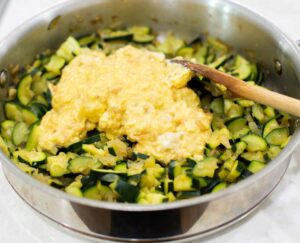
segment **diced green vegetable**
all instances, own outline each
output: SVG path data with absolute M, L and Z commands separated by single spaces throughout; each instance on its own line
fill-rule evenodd
M 20 81 L 20 82 L 17 88 L 17 95 L 18 99 L 22 105 L 26 105 L 30 102 L 34 95 L 33 91 L 31 89 L 31 84 L 33 80 L 31 76 L 29 75 L 25 77 Z
M 17 123 L 16 123 L 13 129 L 12 134 L 12 141 L 14 145 L 19 146 L 25 143 L 27 140 L 29 132 L 29 129 L 27 124 L 23 122 L 19 122 Z
M 274 145 L 278 145 L 280 146 L 282 144 L 288 139 L 289 135 L 289 129 L 284 127 L 282 128 L 278 128 L 274 129 L 269 133 L 268 134 L 265 139 L 269 143 L 267 144 Z
M 250 152 L 264 151 L 267 150 L 267 144 L 265 140 L 261 137 L 255 134 L 250 134 L 241 138 L 241 140 L 247 143 L 247 150 Z
M 261 170 L 267 165 L 258 161 L 252 161 L 247 168 L 250 172 L 255 173 L 256 173 Z

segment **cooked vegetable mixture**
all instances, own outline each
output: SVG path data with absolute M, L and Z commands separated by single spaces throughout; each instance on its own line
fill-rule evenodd
M 5 120 L 1 122 L 0 144 L 3 151 L 22 170 L 44 183 L 60 189 L 72 195 L 98 200 L 150 204 L 155 204 L 189 198 L 220 190 L 263 169 L 269 161 L 276 157 L 289 140 L 291 132 L 291 117 L 287 114 L 245 99 L 233 98 L 224 86 L 216 84 L 203 77 L 196 77 L 188 70 L 177 64 L 171 64 L 166 58 L 182 57 L 198 63 L 206 64 L 244 80 L 253 85 L 261 85 L 264 80 L 264 72 L 258 65 L 231 51 L 229 47 L 220 41 L 211 37 L 194 39 L 190 44 L 170 33 L 162 40 L 158 40 L 150 28 L 142 26 L 134 26 L 123 30 L 104 29 L 93 34 L 75 39 L 72 35 L 60 46 L 56 52 L 46 51 L 38 56 L 32 64 L 23 68 L 16 66 L 10 70 L 15 84 L 10 87 L 8 93 L 9 98 L 4 104 Z

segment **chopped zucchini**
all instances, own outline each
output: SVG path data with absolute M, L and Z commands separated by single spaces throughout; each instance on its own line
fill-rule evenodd
M 247 120 L 243 117 L 238 117 L 240 118 L 235 118 L 231 120 L 226 123 L 229 131 L 231 132 L 232 136 L 233 139 L 237 139 L 242 137 L 249 133 L 250 131 L 249 127 L 247 125 Z
M 37 102 L 35 102 L 30 104 L 30 108 L 29 108 L 32 113 L 38 118 L 36 119 L 40 119 L 44 116 L 48 109 L 47 108 L 45 105 Z
M 112 189 L 116 191 L 122 199 L 126 202 L 136 202 L 137 198 L 139 194 L 139 190 L 137 186 L 134 186 L 128 183 L 122 179 L 119 179 L 111 185 Z
M 90 187 L 83 191 L 82 196 L 86 198 L 97 200 L 101 200 L 102 198 L 100 193 L 99 192 L 97 185 L 93 185 L 95 186 Z
M 126 172 L 125 171 L 121 171 L 113 169 L 105 169 L 97 168 L 93 168 L 92 171 L 93 173 L 101 175 L 108 174 L 126 174 Z
M 170 56 L 174 56 L 177 51 L 184 46 L 184 42 L 182 39 L 175 37 L 174 36 L 172 33 L 169 33 L 164 41 L 157 46 L 158 50 L 159 51 L 165 53 L 165 54 Z
M 252 152 L 263 151 L 267 150 L 268 146 L 266 140 L 265 141 L 262 137 L 255 134 L 250 134 L 241 138 L 241 140 L 247 143 L 247 151 Z
M 232 75 L 237 76 L 239 79 L 246 80 L 251 76 L 252 70 L 251 64 L 243 57 L 239 55 L 236 56 L 234 71 L 233 69 L 232 74 Z
M 216 169 L 218 168 L 218 166 L 217 164 L 219 160 L 216 158 L 212 157 L 208 157 L 203 160 L 197 163 L 192 172 L 194 177 L 213 177 Z
M 115 31 L 108 29 L 106 29 L 100 32 L 100 34 L 101 38 L 105 41 L 125 40 L 131 40 L 134 34 L 126 30 L 119 30 Z
M 264 138 L 273 130 L 280 127 L 279 126 L 279 125 L 276 119 L 274 119 L 276 118 L 272 119 L 265 123 L 267 124 L 264 125 L 263 132 L 263 136 Z
M 289 135 L 289 129 L 285 127 L 281 128 L 277 128 L 272 130 L 265 138 L 268 143 L 268 144 L 273 145 L 281 145 L 288 139 Z
M 167 197 L 160 192 L 148 192 L 141 191 L 139 195 L 138 194 L 137 202 L 141 204 L 158 204 L 164 202 L 164 201 L 166 198 Z
M 176 56 L 184 57 L 183 58 L 187 59 L 191 59 L 193 55 L 194 51 L 195 50 L 191 47 L 181 47 L 178 51 L 177 49 Z
M 0 135 L 0 148 L 5 155 L 8 156 L 10 155 L 10 153 L 6 144 L 2 137 Z
M 64 153 L 59 153 L 58 155 L 54 156 L 48 156 L 47 159 L 47 169 L 52 177 L 59 177 L 69 173 L 68 166 L 69 157 Z
M 142 44 L 147 44 L 152 42 L 155 38 L 155 36 L 150 34 L 151 31 L 149 27 L 145 26 L 134 26 L 130 28 L 129 27 L 129 32 L 133 34 L 133 40 L 135 43 Z
M 11 140 L 12 138 L 12 132 L 16 122 L 11 120 L 3 120 L 5 121 L 1 122 L 1 135 L 4 139 Z
M 253 173 L 256 173 L 261 170 L 266 166 L 266 164 L 259 161 L 252 161 L 247 168 L 247 170 Z
M 84 139 L 80 141 L 70 145 L 67 149 L 68 151 L 72 151 L 75 152 L 81 149 L 83 144 L 90 144 L 100 141 L 100 139 L 101 139 L 99 134 L 95 134 L 97 135 L 93 135 Z
M 220 115 L 224 113 L 224 107 L 223 98 L 221 97 L 217 97 L 219 98 L 215 98 L 212 102 L 211 101 L 210 108 L 213 112 L 214 113 Z
M 91 34 L 93 35 L 89 35 L 81 37 L 78 41 L 78 42 L 81 47 L 91 46 L 95 42 L 97 38 L 96 38 L 95 34 Z
M 22 121 L 22 112 L 21 108 L 18 104 L 11 102 L 5 102 L 4 106 L 4 110 L 6 118 L 10 120 L 17 121 Z
M 26 123 L 22 122 L 17 122 L 19 123 L 16 123 L 13 129 L 12 134 L 12 141 L 15 146 L 19 146 L 25 143 L 26 143 L 28 137 L 29 131 L 28 125 Z
M 227 188 L 227 183 L 226 182 L 222 182 L 218 184 L 213 188 L 212 192 L 214 192 L 212 193 L 217 192 L 223 190 L 226 188 Z
M 267 155 L 269 159 L 273 159 L 278 156 L 281 151 L 282 150 L 280 146 L 270 145 L 270 147 L 267 152 Z
M 265 117 L 264 114 L 263 108 L 258 104 L 256 104 L 252 106 L 252 113 L 253 117 L 254 117 L 261 123 L 263 122 Z
M 245 165 L 240 161 L 236 160 L 233 165 L 233 166 L 228 174 L 225 179 L 226 181 L 231 182 L 231 183 L 236 181 L 237 179 L 241 174 L 244 170 L 245 169 Z
M 79 44 L 75 38 L 71 36 L 59 47 L 59 48 L 56 53 L 56 55 L 63 58 L 67 61 L 71 61 L 74 57 L 74 56 L 78 55 L 81 49 Z M 61 61 L 60 62 L 61 64 Z
M 240 155 L 241 157 L 242 158 L 248 161 L 256 160 L 259 161 L 264 162 L 265 160 L 264 156 L 264 152 L 257 151 L 255 152 L 245 152 Z
M 208 53 L 208 47 L 205 45 L 204 45 L 200 47 L 195 53 L 193 57 L 195 58 L 198 63 L 203 64 L 206 62 L 206 58 Z
M 33 80 L 31 76 L 29 75 L 25 77 L 19 82 L 17 89 L 17 95 L 18 99 L 22 105 L 27 105 L 32 99 L 34 95 L 33 91 L 31 89 L 31 84 Z
M 193 182 L 192 178 L 184 173 L 180 174 L 181 175 L 176 176 L 173 183 L 174 191 L 178 192 L 181 191 L 190 191 L 194 190 L 193 186 Z
M 45 153 L 43 152 L 29 151 L 23 150 L 19 150 L 21 151 L 17 151 L 18 156 L 21 160 L 26 162 L 27 163 L 31 166 L 35 167 L 45 163 L 45 161 L 47 157 Z
M 218 51 L 222 52 L 223 53 L 227 53 L 229 50 L 228 46 L 221 41 L 217 39 L 210 36 L 208 36 L 207 41 L 208 44 L 212 47 Z
M 38 143 L 38 124 L 34 124 L 31 128 L 26 144 L 25 148 L 27 151 L 31 151 L 37 147 Z
M 65 188 L 65 190 L 68 194 L 79 197 L 83 197 L 83 195 L 80 189 L 82 186 L 81 182 L 82 181 L 78 180 L 73 182 Z
M 79 156 L 75 158 L 71 160 L 70 160 L 68 169 L 73 173 L 76 174 L 80 173 L 83 174 L 87 174 L 90 170 L 90 169 L 99 167 L 100 165 L 101 167 L 101 163 L 96 160 L 95 158 L 86 156 Z
M 37 121 L 38 121 L 38 117 L 31 111 L 27 109 L 24 108 L 21 110 L 22 114 L 22 118 L 24 122 L 28 125 L 31 125 Z
M 56 73 L 60 73 L 61 69 L 64 67 L 66 60 L 65 62 L 65 58 L 64 58 L 56 55 L 52 55 L 50 60 L 48 64 L 46 65 L 45 66 L 46 70 L 50 72 Z
M 231 58 L 231 55 L 225 55 L 221 56 L 217 58 L 215 58 L 217 59 L 213 61 L 215 62 L 213 62 L 208 65 L 213 68 L 217 69 L 222 66 L 226 64 L 225 63 Z

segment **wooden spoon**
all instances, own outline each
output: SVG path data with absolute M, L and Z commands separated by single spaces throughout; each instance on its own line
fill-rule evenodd
M 298 117 L 300 117 L 300 100 L 274 92 L 262 87 L 254 85 L 251 85 L 244 81 L 223 72 L 217 70 L 206 65 L 198 64 L 193 63 L 185 60 L 173 59 L 172 62 L 174 63 L 181 64 L 194 72 L 199 75 L 206 77 L 215 82 L 223 85 L 236 95 L 256 102 L 265 105 L 270 106 L 277 109 Z

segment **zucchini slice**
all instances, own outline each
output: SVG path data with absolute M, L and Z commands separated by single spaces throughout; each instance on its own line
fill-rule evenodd
M 174 191 L 178 192 L 181 191 L 191 191 L 196 190 L 193 187 L 193 179 L 184 172 L 179 175 L 175 177 L 173 184 Z
M 133 40 L 135 43 L 142 44 L 147 44 L 152 43 L 155 38 L 153 35 L 135 35 L 133 36 Z
M 61 57 L 65 59 L 67 61 L 71 61 L 74 57 L 74 56 L 78 55 L 81 49 L 79 44 L 75 38 L 71 36 L 59 47 L 59 48 L 56 53 L 56 55 Z
M 267 150 L 267 155 L 270 160 L 271 160 L 278 156 L 279 154 L 282 150 L 281 146 L 270 145 L 270 147 L 268 151 Z
M 257 152 L 245 152 L 240 155 L 240 157 L 250 162 L 251 161 L 255 160 L 263 162 L 265 162 L 265 159 L 264 152 L 260 152 L 261 151 Z
M 214 114 L 216 114 L 220 115 L 224 113 L 224 102 L 222 97 L 217 97 L 219 98 L 216 98 L 212 101 L 210 105 L 210 109 L 212 110 Z
M 253 173 L 256 173 L 261 170 L 266 166 L 266 164 L 259 161 L 252 161 L 247 168 L 247 170 Z
M 226 64 L 225 63 L 233 56 L 229 55 L 225 55 L 221 56 L 217 58 L 215 58 L 217 59 L 213 61 L 215 62 L 210 63 L 209 66 L 213 68 L 217 69 L 222 66 Z
M 30 166 L 35 167 L 39 166 L 40 165 L 45 163 L 47 157 L 45 153 L 43 152 L 29 151 L 23 150 L 21 150 L 17 152 L 19 158 L 23 161 L 24 161 L 30 165 Z
M 33 102 L 35 103 L 31 103 L 29 108 L 32 113 L 34 113 L 35 116 L 39 119 L 40 119 L 44 116 L 48 109 L 47 108 L 44 104 L 41 104 L 37 102 Z
M 96 35 L 95 34 L 91 34 L 91 35 L 84 36 L 79 39 L 78 40 L 79 45 L 82 47 L 89 47 L 93 45 L 97 39 Z
M 276 114 L 275 115 L 275 111 L 274 108 L 270 107 L 271 106 L 267 106 L 264 110 L 264 114 L 269 118 L 274 118 Z
M 232 75 L 233 75 L 239 78 L 239 79 L 246 80 L 251 76 L 252 70 L 251 64 L 243 57 L 239 55 L 237 55 L 235 61 L 235 67 L 233 71 L 232 70 Z
M 258 104 L 256 104 L 252 106 L 252 116 L 255 118 L 261 123 L 263 122 L 265 117 L 264 114 L 263 108 Z
M 164 41 L 158 44 L 157 49 L 158 47 L 158 51 L 165 53 L 168 56 L 174 56 L 179 49 L 183 47 L 185 45 L 183 40 L 174 36 L 172 33 L 169 33 Z
M 195 58 L 198 63 L 203 64 L 206 62 L 206 58 L 208 54 L 208 46 L 204 45 L 202 46 L 195 52 L 193 57 Z
M 218 167 L 217 163 L 220 161 L 217 158 L 213 157 L 208 157 L 204 159 L 196 164 L 192 171 L 194 177 L 208 177 L 212 178 L 214 175 L 215 171 Z
M 184 57 L 183 58 L 187 59 L 191 59 L 193 55 L 194 51 L 195 50 L 191 47 L 189 47 L 185 46 L 187 47 L 183 47 L 178 50 L 177 49 L 176 56 Z
M 8 149 L 7 145 L 1 136 L 0 137 L 0 148 L 5 155 L 8 156 L 10 155 L 10 153 Z
M 64 58 L 56 55 L 52 55 L 50 60 L 48 64 L 46 65 L 45 66 L 46 70 L 50 72 L 56 73 L 60 73 L 61 69 L 64 67 L 65 63 L 66 62 Z
M 31 85 L 33 80 L 31 76 L 29 75 L 28 75 L 22 79 L 19 83 L 17 89 L 17 95 L 18 99 L 22 105 L 27 105 L 32 99 L 34 95 L 34 93 L 31 89 Z
M 104 29 L 106 30 L 101 31 L 100 35 L 102 39 L 102 40 L 107 41 L 124 40 L 130 41 L 132 39 L 133 35 L 134 34 L 126 30 L 121 30 L 113 31 L 108 29 Z
M 38 117 L 31 111 L 25 108 L 24 108 L 20 111 L 22 112 L 22 116 L 23 120 L 26 124 L 31 125 L 37 121 L 38 121 Z
M 112 169 L 92 169 L 91 171 L 95 174 L 99 175 L 112 174 L 125 174 L 128 172 Z
M 209 46 L 210 46 L 218 51 L 220 51 L 222 53 L 227 53 L 229 49 L 228 46 L 221 41 L 217 39 L 210 36 L 207 37 L 207 42 Z
M 218 184 L 213 188 L 212 192 L 217 192 L 222 190 L 226 188 L 227 188 L 227 183 L 226 182 L 222 182 Z
M 64 153 L 60 153 L 59 155 L 53 156 L 48 156 L 47 159 L 47 169 L 52 177 L 60 177 L 64 175 L 69 173 L 68 164 L 69 159 L 67 155 Z
M 12 141 L 15 146 L 19 146 L 26 142 L 28 137 L 29 131 L 28 125 L 26 123 L 22 122 L 17 122 L 19 123 L 16 123 L 13 129 L 12 134 Z
M 79 197 L 83 197 L 83 195 L 80 189 L 82 186 L 81 182 L 79 181 L 74 181 L 65 188 L 65 192 L 66 192 L 71 195 Z
M 17 104 L 13 102 L 5 102 L 4 106 L 4 110 L 6 118 L 10 120 L 17 121 L 22 121 L 22 112 L 21 107 Z
M 97 200 L 101 200 L 102 198 L 100 193 L 99 192 L 97 185 L 93 185 L 95 186 L 90 187 L 83 191 L 82 196 L 86 198 Z
M 243 117 L 238 117 L 240 118 L 235 118 L 231 120 L 226 123 L 227 125 L 228 130 L 230 131 L 234 140 L 242 137 L 249 133 L 250 131 L 249 127 L 247 125 L 247 120 Z
M 38 143 L 38 125 L 37 123 L 33 125 L 32 126 L 28 137 L 25 148 L 27 151 L 31 151 L 37 147 Z
M 240 161 L 236 160 L 234 163 L 234 164 L 232 168 L 227 176 L 225 180 L 232 183 L 236 181 L 238 178 L 243 172 L 245 168 L 245 165 Z
M 97 134 L 92 136 L 91 136 L 84 139 L 80 141 L 70 145 L 70 147 L 69 145 L 67 149 L 68 151 L 72 151 L 74 152 L 79 151 L 82 147 L 83 144 L 91 144 L 97 142 L 101 140 L 100 135 L 101 134 Z
M 285 127 L 281 128 L 277 128 L 272 130 L 265 138 L 268 143 L 268 144 L 273 145 L 281 145 L 288 139 L 289 135 L 289 129 Z
M 75 174 L 84 174 L 88 173 L 90 169 L 94 167 L 96 168 L 101 166 L 101 163 L 96 160 L 95 158 L 86 156 L 79 156 L 69 161 L 69 167 L 68 167 L 71 172 Z
M 266 123 L 263 128 L 263 136 L 264 138 L 273 130 L 280 127 L 276 119 L 274 119 L 276 118 L 272 119 L 267 122 Z
M 3 120 L 5 121 L 1 122 L 1 135 L 4 139 L 11 140 L 12 136 L 12 132 L 16 122 L 11 120 Z
M 221 116 L 215 115 L 214 114 L 213 119 L 211 125 L 211 126 L 213 130 L 213 131 L 222 129 L 224 126 L 224 120 Z
M 151 30 L 149 27 L 145 26 L 134 26 L 130 28 L 129 29 L 128 31 L 133 34 L 133 38 L 132 39 L 135 43 L 142 44 L 147 44 L 153 42 L 153 41 L 155 38 L 155 36 L 150 34 Z
M 134 186 L 123 180 L 124 179 L 119 178 L 117 181 L 113 182 L 111 186 L 110 187 L 117 192 L 122 199 L 126 202 L 136 202 L 137 198 L 139 194 L 139 188 L 136 186 Z
M 263 151 L 267 150 L 268 146 L 267 143 L 262 137 L 255 134 L 250 134 L 241 138 L 241 140 L 247 143 L 247 151 L 252 152 Z

